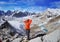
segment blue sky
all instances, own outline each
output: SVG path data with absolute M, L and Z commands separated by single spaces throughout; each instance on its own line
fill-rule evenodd
M 44 10 L 48 8 L 60 8 L 60 0 L 0 0 L 0 10 L 6 10 L 4 11 L 9 10 L 15 10 L 26 11 L 39 12 Z

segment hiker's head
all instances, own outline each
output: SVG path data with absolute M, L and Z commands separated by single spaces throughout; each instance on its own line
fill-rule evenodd
M 29 19 L 26 20 L 29 21 Z

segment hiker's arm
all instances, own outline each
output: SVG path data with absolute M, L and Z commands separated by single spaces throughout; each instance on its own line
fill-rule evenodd
M 29 22 L 31 25 L 32 21 L 32 20 L 30 20 Z

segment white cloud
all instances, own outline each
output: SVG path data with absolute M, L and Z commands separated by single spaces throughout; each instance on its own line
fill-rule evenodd
M 0 11 L 2 8 L 3 7 L 0 7 Z
M 7 2 L 0 2 L 0 4 L 5 4 Z
M 60 8 L 60 1 L 58 2 L 53 2 L 51 3 L 51 7 L 53 7 Z
M 35 0 L 17 0 L 19 1 L 15 1 L 22 4 L 31 5 L 29 6 L 34 5 L 35 5 Z
M 0 1 L 0 4 L 16 4 L 18 3 L 8 2 Z
M 9 6 L 9 9 L 12 10 L 17 10 L 21 11 L 25 12 L 23 11 L 34 12 L 41 12 L 45 10 L 47 8 L 45 7 L 39 6 L 41 7 L 37 6 L 25 7 L 25 8 L 17 6 Z
M 45 10 L 46 8 L 47 7 L 43 7 L 39 6 L 41 7 L 35 6 L 31 6 L 33 7 L 28 7 L 22 10 L 24 11 L 35 12 L 41 12 Z
M 2 8 L 1 6 L 0 9 Z

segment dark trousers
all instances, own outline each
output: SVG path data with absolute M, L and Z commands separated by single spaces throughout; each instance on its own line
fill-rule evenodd
M 27 40 L 30 40 L 30 30 L 26 30 Z

